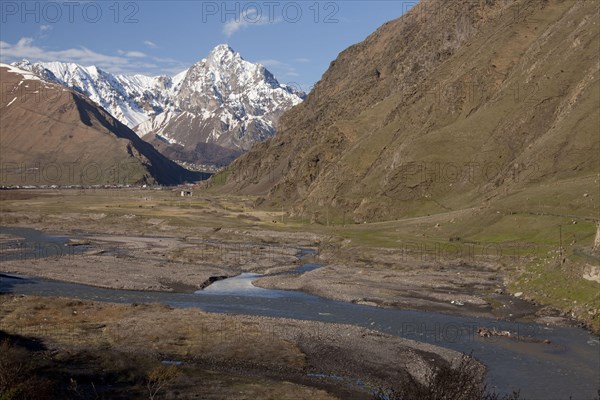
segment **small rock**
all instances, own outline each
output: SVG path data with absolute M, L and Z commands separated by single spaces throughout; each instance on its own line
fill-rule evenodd
M 518 297 L 517 298 L 522 296 L 523 294 L 523 292 L 516 292 L 514 295 L 514 297 Z

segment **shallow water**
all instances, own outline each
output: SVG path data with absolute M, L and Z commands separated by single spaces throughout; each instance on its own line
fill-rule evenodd
M 429 343 L 474 355 L 489 367 L 489 383 L 505 393 L 520 388 L 521 398 L 546 400 L 555 399 L 593 399 L 600 383 L 600 344 L 597 337 L 582 329 L 518 323 L 481 318 L 463 317 L 432 312 L 386 309 L 330 300 L 300 292 L 264 289 L 253 286 L 251 282 L 261 276 L 256 274 L 243 274 L 236 277 L 216 282 L 203 291 L 190 293 L 146 292 L 105 289 L 82 285 L 35 278 L 0 275 L 0 292 L 47 296 L 66 296 L 89 300 L 128 303 L 160 303 L 178 307 L 197 307 L 206 311 L 220 313 L 256 315 L 349 324 L 365 327 L 398 336 Z M 482 326 L 510 331 L 519 335 L 541 340 L 550 340 L 550 344 L 540 343 L 496 337 L 492 338 L 481 338 L 476 335 L 477 328 Z M 319 341 L 319 333 L 314 331 L 314 339 Z M 307 271 L 318 267 L 313 264 Z
M 0 261 L 23 260 L 28 260 L 59 257 L 69 257 L 87 250 L 87 246 L 66 246 L 70 239 L 64 236 L 58 236 L 48 235 L 38 230 L 30 228 L 14 227 L 0 227 L 0 234 L 6 234 L 23 238 L 23 240 L 11 240 L 9 244 L 2 245 L 0 249 Z
M 278 291 L 257 287 L 252 284 L 253 281 L 261 277 L 263 275 L 251 273 L 242 273 L 240 275 L 230 278 L 214 282 L 202 290 L 196 291 L 195 294 L 202 295 L 218 295 L 244 297 L 261 297 L 278 298 L 285 297 L 289 294 L 284 291 Z

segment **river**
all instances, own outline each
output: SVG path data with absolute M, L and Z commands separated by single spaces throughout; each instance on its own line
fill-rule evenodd
M 251 282 L 261 276 L 256 274 L 242 274 L 235 277 L 216 282 L 204 290 L 194 293 L 148 292 L 107 289 L 32 277 L 0 275 L 0 292 L 30 295 L 71 297 L 88 300 L 124 303 L 160 303 L 178 307 L 196 307 L 209 312 L 219 313 L 255 315 L 348 324 L 369 328 L 393 335 L 429 343 L 471 354 L 487 365 L 489 383 L 503 393 L 520 388 L 521 398 L 546 400 L 555 399 L 589 399 L 596 398 L 600 380 L 600 345 L 598 337 L 580 328 L 551 326 L 450 315 L 440 313 L 382 308 L 330 300 L 301 292 L 264 289 L 253 286 Z M 478 326 L 505 330 L 537 341 L 498 337 L 481 338 L 476 333 Z M 295 273 L 302 273 L 320 266 L 316 264 L 305 264 Z M 0 233 L 7 232 L 0 227 Z

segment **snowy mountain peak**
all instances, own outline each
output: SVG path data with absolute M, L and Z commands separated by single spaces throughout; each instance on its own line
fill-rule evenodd
M 24 60 L 10 64 L 13 67 L 17 68 L 21 70 L 30 72 L 39 77 L 48 81 L 56 82 L 57 80 L 53 73 L 41 66 L 36 64 L 32 64 L 29 60 L 23 59 Z
M 248 150 L 255 142 L 265 140 L 275 134 L 277 121 L 283 112 L 302 101 L 305 94 L 285 85 L 281 85 L 264 66 L 246 61 L 226 43 L 215 47 L 206 58 L 193 65 L 181 81 L 177 95 L 174 99 L 174 109 L 152 118 L 134 129 L 141 135 L 157 135 L 187 147 L 193 147 L 201 143 L 212 143 L 235 150 Z
M 225 57 L 228 58 L 237 57 L 235 56 L 241 57 L 239 53 L 235 52 L 228 44 L 220 44 L 213 48 L 213 49 L 209 54 L 208 58 L 221 58 Z
M 21 61 L 12 63 L 11 65 L 17 68 L 24 70 L 30 70 L 31 66 L 32 65 L 30 61 L 26 59 L 22 59 Z
M 205 59 L 203 59 L 193 66 L 202 66 L 206 65 L 213 70 L 221 70 L 223 71 L 229 68 L 234 64 L 247 63 L 241 56 L 240 54 L 236 52 L 230 47 L 226 44 L 221 44 L 214 48 Z

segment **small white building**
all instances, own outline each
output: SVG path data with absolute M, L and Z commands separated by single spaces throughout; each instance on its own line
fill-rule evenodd
M 191 197 L 193 196 L 193 192 L 189 190 L 181 190 L 181 197 Z

